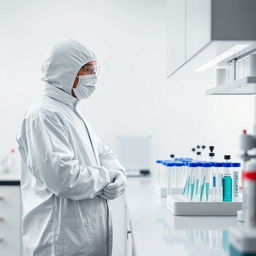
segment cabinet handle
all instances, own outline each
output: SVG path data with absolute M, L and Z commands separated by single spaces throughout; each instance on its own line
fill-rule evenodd
M 0 200 L 4 200 L 4 197 L 2 196 L 0 196 Z
M 4 219 L 4 217 L 2 216 L 0 216 L 0 221 L 3 221 Z

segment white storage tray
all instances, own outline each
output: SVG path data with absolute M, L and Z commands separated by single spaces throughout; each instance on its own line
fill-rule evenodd
M 242 202 L 216 202 L 212 201 L 206 202 L 193 202 L 183 199 L 181 195 L 168 195 L 167 200 L 167 207 L 168 209 L 173 215 L 178 216 L 235 216 L 237 215 L 237 211 L 242 209 Z

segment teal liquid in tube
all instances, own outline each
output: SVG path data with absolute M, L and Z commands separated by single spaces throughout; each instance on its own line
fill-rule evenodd
M 208 183 L 204 184 L 206 185 L 206 201 L 210 200 L 209 199 L 209 192 L 210 184 Z
M 227 202 L 231 202 L 232 200 L 232 180 L 231 176 L 227 175 L 224 175 L 223 180 L 223 201 Z
M 199 181 L 199 180 L 200 179 L 196 179 L 195 186 L 195 194 L 197 197 L 198 193 Z
M 224 167 L 222 183 L 223 187 L 223 201 L 226 202 L 231 202 L 232 200 L 232 180 L 231 176 L 232 164 L 231 162 L 225 162 L 224 164 L 223 162 L 223 167 Z M 225 155 L 225 159 L 228 160 L 226 157 Z M 229 157 L 231 156 L 226 156 Z

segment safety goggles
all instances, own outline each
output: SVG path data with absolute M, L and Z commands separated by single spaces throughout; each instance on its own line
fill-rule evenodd
M 85 69 L 83 70 L 89 73 L 90 74 L 98 74 L 100 70 L 100 67 L 98 66 L 87 64 L 85 65 L 81 68 Z

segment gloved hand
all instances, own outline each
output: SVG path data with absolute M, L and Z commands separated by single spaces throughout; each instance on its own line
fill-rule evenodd
M 105 199 L 110 200 L 116 199 L 116 198 L 120 196 L 125 192 L 126 182 L 126 178 L 124 174 L 121 171 L 111 170 L 109 172 L 111 180 L 111 184 L 110 182 L 102 191 L 104 193 L 101 195 L 100 196 Z

